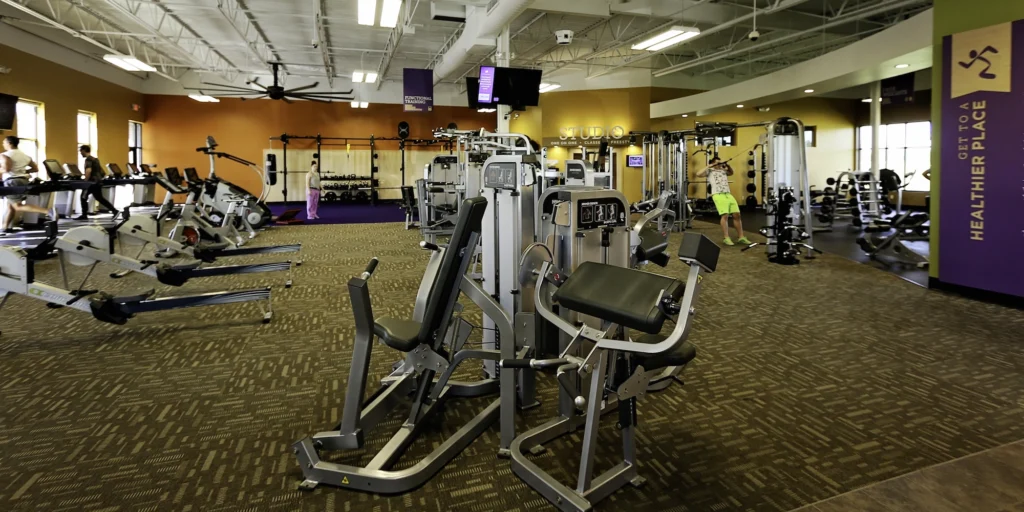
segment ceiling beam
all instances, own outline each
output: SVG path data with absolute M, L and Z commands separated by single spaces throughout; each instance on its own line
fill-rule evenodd
M 330 44 L 329 35 L 325 26 L 324 15 L 326 11 L 324 0 L 314 0 L 315 6 L 315 26 L 317 46 L 320 48 L 326 77 L 329 87 L 333 87 L 333 80 L 335 73 L 333 64 L 329 48 Z
M 701 33 L 681 44 L 689 44 L 698 39 L 723 31 L 751 20 L 756 15 L 755 11 L 751 13 L 737 17 L 709 28 L 701 30 Z M 592 74 L 588 74 L 588 78 L 595 78 L 612 72 L 620 68 L 625 67 L 650 58 L 670 50 L 675 47 L 669 47 L 658 51 L 653 52 L 645 51 L 639 54 L 623 59 L 621 63 L 604 69 Z M 809 0 L 776 0 L 772 7 L 761 10 L 760 14 L 763 16 L 791 8 L 807 2 Z M 667 25 L 676 24 L 676 21 Z
M 105 43 L 65 23 L 62 13 L 66 12 L 54 7 L 51 3 L 47 2 L 52 18 L 27 6 L 27 1 L 18 2 L 13 0 L 0 0 L 0 2 L 36 19 L 53 28 L 58 29 L 75 38 L 93 45 L 101 49 L 107 54 L 126 55 L 134 57 L 157 69 L 154 74 L 173 81 L 178 81 L 178 78 L 170 74 L 173 62 L 168 59 L 163 53 L 144 45 L 139 41 L 134 41 L 141 44 L 133 45 L 131 40 L 120 39 L 127 48 L 117 48 L 117 40 L 107 36 Z M 103 18 L 84 11 L 92 16 L 97 28 L 105 32 L 112 32 L 125 31 L 122 27 L 115 25 Z M 68 4 L 68 11 L 75 9 L 81 10 L 80 6 L 73 4 Z M 81 24 L 86 25 L 86 20 L 79 15 L 77 18 Z
M 157 3 L 141 2 L 137 0 L 105 0 L 107 4 L 154 36 L 160 41 L 177 52 L 187 61 L 193 63 L 195 70 L 213 72 L 230 82 L 237 78 L 238 72 L 236 66 L 205 41 L 196 31 L 182 21 L 164 5 Z
M 654 77 L 661 77 L 673 73 L 689 69 L 735 55 L 752 51 L 771 47 L 810 34 L 824 31 L 835 26 L 859 20 L 889 11 L 906 7 L 921 3 L 921 0 L 883 0 L 882 3 L 855 11 L 851 11 L 832 18 L 818 28 L 788 34 L 781 37 L 737 49 L 729 49 L 664 68 L 654 72 Z
M 265 67 L 271 69 L 270 62 L 280 62 L 280 56 L 274 52 L 274 48 L 269 42 L 266 36 L 250 15 L 246 11 L 246 7 L 241 0 L 218 0 L 217 5 L 219 11 L 243 41 L 253 57 Z

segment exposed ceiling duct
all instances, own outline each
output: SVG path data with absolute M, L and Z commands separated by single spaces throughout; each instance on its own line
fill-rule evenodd
M 489 11 L 479 8 L 472 9 L 468 16 L 467 22 L 460 36 L 434 65 L 434 80 L 435 84 L 457 71 L 459 67 L 467 61 L 470 52 L 477 48 L 485 48 L 489 51 L 495 44 L 495 39 L 504 27 L 525 11 L 531 4 L 533 0 L 500 0 Z

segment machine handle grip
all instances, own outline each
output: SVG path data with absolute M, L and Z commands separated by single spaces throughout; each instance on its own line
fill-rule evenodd
M 502 368 L 513 369 L 531 369 L 531 362 L 534 360 L 528 359 L 504 359 L 499 362 L 499 366 Z
M 378 265 L 379 261 L 377 257 L 373 257 L 369 262 L 366 267 L 362 275 L 364 279 L 369 278 L 373 273 Z
M 423 249 L 433 251 L 438 251 L 440 250 L 439 246 L 433 243 L 428 242 L 424 241 L 421 241 L 419 245 L 420 245 L 421 249 Z

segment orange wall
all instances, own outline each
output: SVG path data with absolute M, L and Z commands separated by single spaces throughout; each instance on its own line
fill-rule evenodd
M 92 112 L 97 115 L 98 140 L 93 153 L 105 163 L 114 162 L 124 166 L 128 158 L 128 120 L 143 121 L 143 113 L 132 111 L 132 104 L 143 104 L 143 95 L 122 87 L 9 47 L 0 45 L 1 64 L 13 70 L 8 74 L 0 75 L 0 92 L 43 103 L 45 124 L 45 156 L 67 164 L 77 162 L 77 114 L 79 110 Z M 13 130 L 0 132 L 4 136 L 18 134 Z
M 401 104 L 372 104 L 366 109 L 354 109 L 347 103 L 318 103 L 301 101 L 289 104 L 282 101 L 222 99 L 220 103 L 200 103 L 185 96 L 147 95 L 145 100 L 146 124 L 143 133 L 143 162 L 158 164 L 159 169 L 172 166 L 180 168 L 196 167 L 204 177 L 210 168 L 208 158 L 194 150 L 203 145 L 207 135 L 213 135 L 223 151 L 262 165 L 264 151 L 270 147 L 269 138 L 286 133 L 293 135 L 317 135 L 340 137 L 396 137 L 398 123 L 403 120 L 409 123 L 411 138 L 431 138 L 433 129 L 455 122 L 462 129 L 496 128 L 495 114 L 478 113 L 466 107 L 435 106 L 433 113 L 405 113 Z M 261 190 L 257 176 L 245 167 L 219 159 L 216 174 L 253 192 Z M 397 150 L 397 142 L 383 142 L 377 147 L 381 151 Z M 288 149 L 311 148 L 312 143 L 296 141 Z M 411 151 L 439 151 L 438 147 L 426 148 L 410 147 Z M 410 179 L 415 179 L 420 173 L 406 171 Z M 382 173 L 399 172 L 381 168 Z M 289 171 L 307 171 L 289 167 Z M 280 143 L 275 141 L 274 146 L 280 149 Z M 383 197 L 398 196 L 397 192 Z

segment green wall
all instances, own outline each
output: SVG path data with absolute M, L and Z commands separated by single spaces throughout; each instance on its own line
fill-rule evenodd
M 1024 19 L 1024 0 L 934 0 L 933 60 L 932 129 L 932 155 L 930 255 L 930 276 L 940 278 L 938 257 L 939 249 L 939 184 L 941 153 L 941 105 L 945 92 L 942 88 L 943 66 L 942 42 L 944 37 L 952 34 L 1016 20 Z

